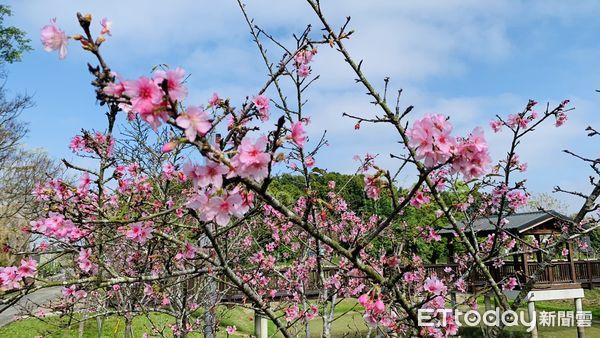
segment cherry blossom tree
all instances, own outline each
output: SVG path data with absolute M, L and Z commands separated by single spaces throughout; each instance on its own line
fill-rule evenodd
M 186 70 L 168 66 L 136 79 L 125 79 L 110 68 L 100 52 L 112 32 L 108 19 L 93 27 L 92 15 L 77 14 L 83 34 L 67 36 L 54 20 L 42 29 L 42 42 L 47 50 L 56 51 L 63 60 L 71 39 L 94 57 L 96 65 L 88 65 L 97 100 L 106 113 L 107 125 L 75 136 L 69 146 L 75 152 L 96 162 L 96 167 L 82 167 L 64 160 L 64 164 L 79 176 L 77 184 L 56 179 L 39 184 L 33 194 L 47 206 L 48 213 L 25 230 L 44 239 L 32 245 L 35 253 L 68 259 L 74 271 L 66 281 L 52 282 L 37 276 L 38 262 L 25 257 L 19 265 L 3 267 L 0 273 L 4 304 L 10 304 L 23 295 L 45 287 L 63 285 L 69 311 L 87 311 L 90 317 L 118 314 L 128 318 L 162 311 L 177 319 L 171 327 L 157 327 L 147 335 L 172 335 L 183 337 L 196 330 L 212 337 L 217 329 L 216 305 L 233 303 L 248 307 L 271 320 L 282 336 L 310 335 L 308 322 L 320 317 L 324 337 L 331 337 L 335 306 L 343 298 L 356 298 L 370 332 L 392 335 L 444 337 L 457 334 L 459 328 L 452 317 L 441 327 L 418 327 L 418 309 L 440 310 L 450 306 L 476 306 L 476 297 L 483 293 L 493 293 L 502 311 L 516 309 L 566 240 L 580 233 L 584 224 L 597 218 L 598 177 L 591 178 L 591 194 L 562 190 L 585 199 L 575 219 L 564 219 L 564 233 L 544 243 L 519 243 L 504 230 L 507 216 L 527 203 L 528 195 L 524 181 L 514 180 L 514 173 L 527 170 L 517 153 L 523 142 L 543 123 L 565 124 L 570 109 L 568 99 L 551 108 L 530 100 L 520 112 L 495 119 L 487 130 L 511 135 L 507 156 L 495 162 L 490 158 L 484 127 L 476 127 L 467 135 L 456 135 L 449 117 L 436 112 L 412 119 L 413 106 L 402 107 L 399 90 L 392 106 L 388 95 L 389 79 L 385 80 L 382 94 L 369 81 L 344 44 L 354 33 L 349 29 L 350 17 L 340 29 L 330 25 L 317 0 L 307 0 L 323 28 L 315 34 L 309 25 L 288 47 L 254 24 L 243 3 L 238 2 L 269 75 L 263 86 L 240 101 L 216 93 L 204 102 L 187 102 Z M 312 127 L 304 99 L 318 77 L 311 69 L 321 47 L 336 49 L 380 113 L 371 116 L 344 114 L 356 122 L 356 128 L 367 128 L 369 123 L 383 123 L 395 130 L 401 146 L 391 157 L 397 161 L 396 168 L 382 168 L 376 155 L 360 156 L 356 175 L 363 175 L 366 199 L 391 201 L 391 210 L 379 213 L 351 210 L 341 194 L 346 186 L 330 182 L 326 195 L 318 195 L 312 181 L 321 170 L 316 168 L 319 151 L 328 141 L 323 137 L 309 140 L 304 129 Z M 399 233 L 411 231 L 428 244 L 440 241 L 440 227 L 448 225 L 454 232 L 456 242 L 464 248 L 452 258 L 459 267 L 442 271 L 428 271 L 422 258 Z M 491 270 L 505 258 L 520 251 L 542 253 L 540 268 L 521 285 L 517 299 L 510 303 L 503 292 L 519 285 L 516 276 L 494 277 Z M 159 144 L 153 147 L 147 138 L 129 138 L 130 145 L 148 148 L 145 157 L 125 149 L 115 150 L 120 141 L 114 130 L 121 116 L 135 125 L 142 123 L 155 132 Z M 279 172 L 291 172 L 302 178 L 302 196 L 290 203 L 278 199 L 270 187 Z M 452 303 L 451 293 L 466 291 L 468 279 L 475 274 L 483 275 L 486 284 L 463 304 Z M 411 209 L 434 209 L 435 219 L 408 230 L 404 212 Z M 480 242 L 472 221 L 493 215 L 495 232 Z M 416 172 L 413 184 L 400 190 L 397 176 L 410 170 Z M 598 160 L 568 152 L 588 164 L 598 176 Z M 274 44 L 281 52 L 276 63 L 267 52 L 264 43 Z M 195 322 L 188 320 L 195 310 L 205 315 Z M 385 238 L 395 241 L 391 247 L 382 245 Z M 501 327 L 486 332 L 497 337 Z M 101 309 L 93 309 L 91 304 L 103 304 Z M 599 134 L 590 127 L 590 137 Z

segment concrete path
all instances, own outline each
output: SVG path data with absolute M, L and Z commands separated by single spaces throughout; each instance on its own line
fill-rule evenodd
M 34 304 L 42 305 L 51 300 L 56 299 L 62 296 L 62 287 L 51 287 L 49 288 L 42 289 L 32 293 L 25 296 L 21 299 L 14 305 L 0 313 L 0 327 L 6 325 L 11 322 L 15 320 L 15 316 L 19 315 L 20 311 L 19 309 L 24 306 L 30 309 L 34 310 L 38 307 Z

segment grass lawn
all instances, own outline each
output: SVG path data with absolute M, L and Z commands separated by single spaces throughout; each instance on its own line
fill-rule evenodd
M 34 319 L 24 319 L 0 328 L 0 337 L 10 337 L 17 338 L 41 335 L 47 338 L 63 338 L 78 337 L 78 323 L 68 329 L 66 319 L 50 317 L 47 323 Z M 361 308 L 356 306 L 355 300 L 343 300 L 336 309 L 336 314 L 338 318 L 333 324 L 333 337 L 358 337 L 365 336 L 367 328 L 360 312 Z M 232 337 L 248 337 L 253 333 L 254 325 L 252 311 L 239 307 L 226 309 L 221 307 L 223 313 L 217 337 L 226 337 L 224 327 L 235 324 L 237 331 Z M 592 311 L 594 321 L 591 327 L 585 329 L 587 337 L 600 337 L 600 289 L 585 290 L 584 309 Z M 541 338 L 577 338 L 576 327 L 537 327 Z M 115 316 L 105 320 L 103 333 L 102 337 L 112 338 L 117 337 L 123 337 L 123 319 Z M 546 302 L 536 302 L 536 309 L 548 311 L 571 311 L 575 309 L 572 301 L 548 301 Z M 141 336 L 145 332 L 151 333 L 151 326 L 149 320 L 144 317 L 136 317 L 134 321 L 134 333 L 136 338 Z M 504 337 L 530 337 L 523 326 L 516 326 L 507 329 Z M 84 338 L 98 337 L 95 319 L 85 323 L 84 332 Z M 159 326 L 175 322 L 169 316 L 161 314 L 153 314 L 149 318 Z M 479 328 L 461 328 L 461 337 L 483 337 Z M 310 323 L 311 335 L 318 337 L 322 334 L 321 321 L 318 317 Z M 275 326 L 269 322 L 269 330 L 270 334 L 275 334 Z M 304 332 L 304 327 L 298 327 L 298 332 Z M 190 337 L 202 337 L 202 334 L 194 334 Z M 524 307 L 520 311 L 527 312 Z M 483 311 L 483 305 L 479 308 Z
M 49 317 L 46 322 L 31 318 L 17 321 L 0 328 L 0 337 L 9 337 L 18 338 L 33 337 L 41 335 L 45 338 L 63 338 L 78 337 L 79 324 L 74 324 L 70 329 L 66 318 Z M 352 337 L 361 336 L 367 329 L 360 313 L 354 307 L 356 302 L 352 300 L 343 300 L 336 309 L 336 314 L 341 315 L 333 324 L 334 337 L 348 336 Z M 230 325 L 235 325 L 238 331 L 231 337 L 249 337 L 254 331 L 254 321 L 253 312 L 245 308 L 237 307 L 227 309 L 221 308 L 223 315 L 217 337 L 226 337 L 225 328 Z M 114 316 L 105 320 L 102 337 L 110 338 L 117 337 L 123 337 L 124 323 L 121 317 Z M 133 324 L 135 338 L 139 337 L 145 332 L 151 333 L 152 327 L 148 319 L 140 316 L 135 318 Z M 88 338 L 98 338 L 96 320 L 90 320 L 85 323 L 83 337 Z M 151 314 L 150 319 L 159 327 L 165 324 L 175 322 L 172 318 L 163 314 Z M 322 329 L 320 320 L 315 320 L 310 323 L 311 334 L 315 336 L 321 336 Z M 269 334 L 274 334 L 276 330 L 274 324 L 269 322 Z M 202 334 L 193 334 L 189 337 L 202 337 Z M 298 327 L 297 329 L 303 332 L 304 328 Z

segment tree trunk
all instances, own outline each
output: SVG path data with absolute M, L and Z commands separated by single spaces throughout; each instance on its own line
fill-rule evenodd
M 97 329 L 97 336 L 98 338 L 102 338 L 103 336 L 103 319 L 101 316 L 97 316 L 99 317 L 96 317 Z
M 124 337 L 127 338 L 134 338 L 133 331 L 132 320 L 133 319 L 126 315 L 125 318 L 125 322 Z
M 177 320 L 177 324 L 180 330 L 179 329 L 179 333 L 178 338 L 186 338 L 188 334 L 187 328 L 188 324 L 188 315 L 187 311 L 182 311 L 181 315 Z
M 209 276 L 207 282 L 207 301 L 205 309 L 204 320 L 204 338 L 215 338 L 215 332 L 216 322 L 215 318 L 216 314 L 217 292 L 217 283 L 215 279 Z
M 85 323 L 83 320 L 79 323 L 78 338 L 83 338 L 84 332 L 85 330 L 84 325 L 85 327 L 84 323 Z
M 335 305 L 337 296 L 334 292 L 330 301 L 330 306 L 328 310 L 326 306 L 324 309 L 323 318 L 323 338 L 330 338 L 331 336 L 331 327 L 334 315 Z

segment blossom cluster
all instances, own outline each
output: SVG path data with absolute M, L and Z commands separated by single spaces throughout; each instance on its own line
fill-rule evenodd
M 31 258 L 23 259 L 22 258 L 20 266 L 16 266 L 0 267 L 0 291 L 7 291 L 21 288 L 22 284 L 26 278 L 31 278 L 36 276 L 37 272 L 37 261 Z
M 486 141 L 480 128 L 476 128 L 468 137 L 462 138 L 456 138 L 451 135 L 452 126 L 446 117 L 440 114 L 434 115 L 427 115 L 420 119 L 414 122 L 413 126 L 406 131 L 409 138 L 409 145 L 415 149 L 417 159 L 423 160 L 426 167 L 430 168 L 451 163 L 451 171 L 454 173 L 461 173 L 466 181 L 482 176 L 491 162 Z
M 306 77 L 311 74 L 311 69 L 309 65 L 317 51 L 316 49 L 301 49 L 294 57 L 294 66 L 296 69 L 298 76 L 302 78 Z

